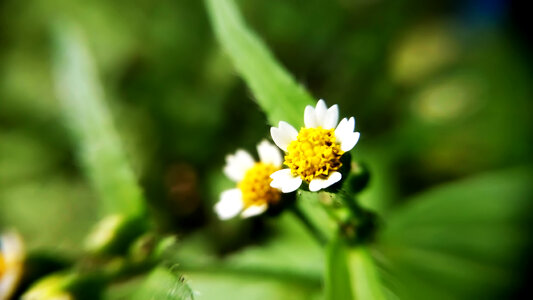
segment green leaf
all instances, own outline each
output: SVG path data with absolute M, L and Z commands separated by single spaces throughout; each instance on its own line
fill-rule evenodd
M 384 299 L 384 290 L 373 259 L 366 248 L 361 246 L 353 248 L 350 247 L 340 239 L 334 239 L 329 244 L 327 250 L 325 281 L 325 287 L 326 299 L 350 299 L 379 300 Z
M 279 300 L 297 300 L 320 299 L 319 289 L 303 284 L 284 280 L 274 277 L 258 277 L 248 274 L 229 274 L 217 272 L 186 272 L 185 276 L 191 280 L 191 287 L 201 295 L 201 299 L 209 300 L 228 299 L 243 299 L 266 300 L 276 299 Z
M 0 227 L 15 228 L 20 232 L 24 239 L 27 247 L 30 251 L 43 248 L 52 249 L 68 255 L 76 255 L 82 252 L 82 243 L 84 236 L 96 220 L 97 208 L 95 204 L 96 197 L 89 187 L 77 177 L 51 174 L 44 178 L 28 179 L 21 183 L 2 187 L 0 193 Z
M 280 120 L 288 122 L 297 128 L 303 125 L 303 114 L 305 106 L 314 104 L 315 100 L 305 90 L 302 86 L 298 85 L 285 69 L 279 64 L 261 40 L 250 30 L 246 27 L 238 10 L 232 0 L 206 0 L 207 6 L 212 24 L 219 41 L 231 59 L 236 69 L 246 82 L 252 91 L 257 102 L 266 114 L 271 125 L 276 126 Z
M 355 295 L 355 299 L 379 300 L 384 299 L 384 292 L 381 280 L 378 275 L 377 269 L 373 259 L 370 255 L 368 249 L 363 246 L 348 250 L 348 264 L 351 274 L 351 282 L 352 290 Z
M 326 249 L 326 261 L 325 284 L 325 289 L 326 299 L 352 299 L 353 297 L 350 280 L 350 273 L 348 269 L 347 247 L 340 239 L 336 238 L 331 240 Z
M 465 299 L 480 298 L 484 299 L 505 298 L 506 293 L 516 288 L 520 281 L 522 270 L 521 266 L 531 245 L 530 227 L 533 190 L 533 171 L 529 168 L 511 170 L 492 173 L 442 186 L 413 198 L 408 205 L 385 217 L 387 226 L 378 236 L 377 248 L 383 268 L 382 274 L 399 297 L 413 299 Z
M 185 283 L 183 278 L 173 270 L 163 267 L 158 267 L 152 271 L 146 280 L 134 294 L 133 299 L 144 300 L 150 299 L 173 300 L 189 300 L 194 298 L 193 293 L 189 286 Z
M 108 108 L 105 102 L 103 89 L 97 77 L 97 71 L 82 35 L 71 23 L 58 23 L 54 31 L 54 79 L 63 114 L 74 137 L 74 141 L 78 147 L 78 153 L 88 176 L 102 198 L 105 213 L 120 213 L 133 216 L 142 214 L 144 210 L 144 199 L 136 178 L 127 160 Z
M 286 213 L 273 220 L 272 226 L 278 227 L 275 237 L 268 239 L 257 245 L 251 245 L 241 250 L 226 256 L 222 260 L 213 250 L 212 238 L 200 233 L 183 240 L 172 256 L 189 281 L 192 289 L 198 291 L 203 299 L 222 299 L 240 299 L 317 299 L 321 294 L 321 281 L 323 270 L 323 254 L 322 249 L 293 215 Z

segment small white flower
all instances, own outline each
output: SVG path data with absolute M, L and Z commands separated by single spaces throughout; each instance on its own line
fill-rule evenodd
M 289 168 L 277 171 L 271 175 L 272 181 L 270 186 L 281 189 L 285 193 L 292 192 L 299 188 L 303 181 L 308 182 L 310 191 L 318 191 L 332 185 L 341 180 L 342 176 L 338 171 L 342 165 L 340 159 L 344 153 L 350 151 L 356 144 L 360 136 L 360 132 L 354 132 L 355 124 L 354 116 L 348 119 L 344 118 L 338 123 L 339 114 L 337 105 L 333 105 L 328 110 L 324 100 L 318 100 L 316 107 L 306 106 L 304 113 L 304 119 L 305 127 L 301 128 L 299 132 L 292 126 L 286 122 L 280 121 L 277 127 L 271 127 L 271 134 L 274 141 L 279 148 L 286 152 L 284 164 Z
M 260 159 L 257 163 L 249 153 L 243 150 L 237 150 L 235 154 L 226 156 L 226 164 L 223 170 L 226 175 L 232 180 L 237 183 L 237 187 L 232 189 L 227 190 L 221 193 L 220 199 L 215 205 L 214 209 L 220 219 L 224 220 L 232 218 L 240 213 L 243 218 L 254 216 L 263 213 L 267 209 L 269 204 L 273 204 L 278 202 L 281 196 L 279 190 L 270 186 L 271 179 L 270 175 L 281 168 L 283 159 L 279 150 L 272 144 L 266 141 L 262 141 L 256 148 Z
M 9 299 L 12 294 L 15 290 L 21 278 L 23 270 L 23 265 L 25 254 L 24 246 L 22 240 L 18 234 L 14 232 L 8 232 L 0 235 L 0 300 Z

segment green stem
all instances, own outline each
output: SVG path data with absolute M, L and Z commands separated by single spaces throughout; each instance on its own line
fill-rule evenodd
M 326 245 L 327 241 L 327 239 L 324 235 L 314 224 L 307 216 L 306 214 L 295 205 L 292 205 L 290 209 L 306 228 L 320 245 L 322 246 Z

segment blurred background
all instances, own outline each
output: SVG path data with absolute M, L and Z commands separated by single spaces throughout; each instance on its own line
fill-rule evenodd
M 76 22 L 85 35 L 96 63 L 121 140 L 148 199 L 151 213 L 161 231 L 178 233 L 184 244 L 202 245 L 215 256 L 223 257 L 278 236 L 284 229 L 270 220 L 257 219 L 222 223 L 216 220 L 211 208 L 220 190 L 229 186 L 221 174 L 225 156 L 239 147 L 252 150 L 261 137 L 269 137 L 269 126 L 247 87 L 237 75 L 215 38 L 203 2 L 189 0 L 131 1 L 1 0 L 0 5 L 0 227 L 19 229 L 31 251 L 39 249 L 74 256 L 82 251 L 81 242 L 98 217 L 97 196 L 76 160 L 76 149 L 65 125 L 53 86 L 52 69 L 51 25 L 57 18 L 67 18 Z M 317 98 L 323 98 L 330 104 L 339 104 L 342 117 L 355 116 L 361 136 L 354 158 L 367 164 L 372 175 L 371 184 L 360 198 L 364 205 L 384 215 L 407 204 L 421 192 L 458 180 L 486 175 L 512 182 L 517 172 L 530 179 L 533 148 L 533 90 L 531 68 L 531 33 L 521 12 L 526 8 L 517 1 L 491 0 L 450 1 L 378 0 L 346 1 L 259 0 L 237 2 L 247 23 L 262 38 L 282 64 Z M 521 276 L 505 285 L 513 293 L 528 292 Z M 517 258 L 523 267 L 528 265 L 529 257 L 505 248 L 502 256 Z M 514 197 L 530 200 L 530 190 L 509 188 L 501 197 L 514 192 Z M 530 211 L 525 211 L 519 228 L 529 230 L 526 224 Z M 205 290 L 216 289 L 215 281 L 208 281 Z M 520 235 L 521 244 L 529 244 L 528 236 Z M 309 259 L 314 258 L 316 250 L 310 249 Z M 475 208 L 483 216 L 484 205 Z M 312 242 L 302 245 L 312 248 Z

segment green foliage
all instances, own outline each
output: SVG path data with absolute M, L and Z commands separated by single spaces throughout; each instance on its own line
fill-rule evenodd
M 171 300 L 190 300 L 194 299 L 192 291 L 184 281 L 183 277 L 175 272 L 174 270 L 163 267 L 157 267 L 149 274 L 147 279 L 142 284 L 140 288 L 131 295 L 131 299 L 140 300 L 152 299 Z
M 374 260 L 371 256 L 366 246 L 360 246 L 353 248 L 338 238 L 331 241 L 327 248 L 326 257 L 326 263 L 325 286 L 326 299 L 359 299 L 380 300 L 384 299 L 384 288 L 379 277 Z
M 78 178 L 72 178 L 56 175 L 37 180 L 20 183 L 0 189 L 0 226 L 13 227 L 20 231 L 24 238 L 27 246 L 30 250 L 52 247 L 56 250 L 68 255 L 79 254 L 83 249 L 82 245 L 86 234 L 97 219 L 97 208 L 94 204 L 96 198 L 89 187 Z
M 532 204 L 533 189 L 531 185 L 533 174 L 530 167 L 493 173 L 436 188 L 411 199 L 408 205 L 384 217 L 387 222 L 384 230 L 379 235 L 377 245 L 385 271 L 385 276 L 400 297 L 410 299 L 470 299 L 477 296 L 486 299 L 498 298 L 519 283 L 521 273 L 522 255 L 530 248 L 529 230 L 531 223 L 529 214 Z
M 285 121 L 297 127 L 303 126 L 303 112 L 306 105 L 314 104 L 315 100 L 300 86 L 294 80 L 289 74 L 275 59 L 266 47 L 255 34 L 246 27 L 239 12 L 232 0 L 207 0 L 206 4 L 217 36 L 237 70 L 247 83 L 254 95 L 256 100 L 266 114 L 270 124 L 276 127 L 279 121 Z
M 271 222 L 277 234 L 259 245 L 251 246 L 226 256 L 222 259 L 217 257 L 213 250 L 212 239 L 204 233 L 191 236 L 186 243 L 180 245 L 173 257 L 175 261 L 180 262 L 180 268 L 184 273 L 192 289 L 201 293 L 202 299 L 220 299 L 221 295 L 228 298 L 279 299 L 318 299 L 321 294 L 321 275 L 323 271 L 323 261 L 324 257 L 319 245 L 313 239 L 301 224 L 289 214 L 285 214 Z
M 54 29 L 55 53 L 54 67 L 55 83 L 65 119 L 73 134 L 74 140 L 78 148 L 78 153 L 90 179 L 98 191 L 102 200 L 102 205 L 105 213 L 123 213 L 127 215 L 137 216 L 144 212 L 144 201 L 143 196 L 134 174 L 129 166 L 118 135 L 113 125 L 113 121 L 104 99 L 104 93 L 98 79 L 98 74 L 81 34 L 71 23 L 57 23 Z
M 437 10 L 449 1 L 423 2 L 412 0 L 388 1 L 173 1 L 126 1 L 4 0 L 0 6 L 0 66 L 0 226 L 20 230 L 30 251 L 57 257 L 59 262 L 83 255 L 82 240 L 97 220 L 98 207 L 108 216 L 134 215 L 146 220 L 144 198 L 137 183 L 140 177 L 160 231 L 179 233 L 178 249 L 169 260 L 177 265 L 200 299 L 320 299 L 324 294 L 333 299 L 433 299 L 512 298 L 523 285 L 525 265 L 530 264 L 531 167 L 478 175 L 482 172 L 531 164 L 533 125 L 529 66 L 515 34 L 507 34 L 516 27 L 511 18 L 487 16 L 480 25 L 462 1 L 451 1 L 462 12 L 459 16 Z M 361 205 L 381 214 L 377 240 L 353 249 L 335 238 L 338 230 L 316 194 L 300 192 L 296 203 L 322 234 L 332 240 L 324 252 L 292 215 L 217 222 L 211 208 L 227 182 L 215 183 L 208 176 L 221 173 L 224 155 L 240 147 L 251 150 L 260 139 L 268 136 L 268 125 L 283 120 L 297 126 L 302 125 L 304 107 L 317 101 L 296 82 L 303 82 L 317 95 L 324 95 L 329 104 L 338 103 L 343 116 L 355 116 L 362 139 L 352 153 L 355 160 L 366 164 L 371 175 L 368 187 L 357 198 Z M 150 248 L 150 241 L 132 246 L 132 254 L 100 263 L 126 277 L 112 283 L 104 299 L 165 298 L 175 290 L 187 290 L 174 270 L 161 267 L 150 273 L 145 250 Z M 98 290 L 80 277 L 76 285 L 66 284 L 68 290 L 96 300 Z M 54 49 L 49 49 L 49 25 L 65 16 L 76 21 L 76 30 L 68 23 L 60 23 L 52 34 Z M 100 261 L 87 259 L 75 267 L 98 269 Z M 225 53 L 214 43 L 209 21 Z M 74 168 L 74 151 L 84 168 Z M 260 34 L 255 34 L 244 24 L 246 19 Z M 253 96 L 231 71 L 242 77 Z M 348 215 L 340 208 L 337 217 L 344 219 Z M 57 98 L 53 83 L 63 91 Z M 66 134 L 65 123 L 72 134 Z
M 353 299 L 353 293 L 350 280 L 350 274 L 347 256 L 348 248 L 339 238 L 336 238 L 330 242 L 326 250 L 326 259 L 325 284 L 325 299 Z
M 374 260 L 371 256 L 366 246 L 361 246 L 347 250 L 348 262 L 348 267 L 350 271 L 350 276 L 352 291 L 354 295 L 354 299 L 367 299 L 380 300 L 384 299 L 384 288 L 381 283 Z

